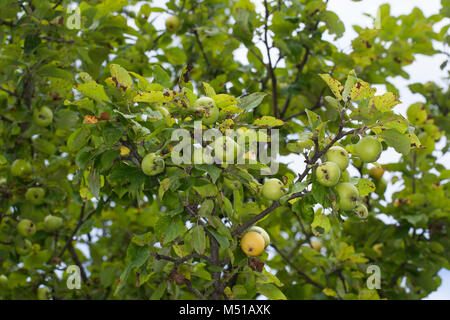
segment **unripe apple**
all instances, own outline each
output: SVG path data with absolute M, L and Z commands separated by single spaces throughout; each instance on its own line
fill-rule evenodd
M 327 161 L 336 163 L 339 167 L 341 170 L 345 170 L 348 166 L 349 162 L 349 157 L 347 151 L 343 148 L 339 146 L 332 146 L 326 153 L 326 155 Z
M 45 191 L 43 188 L 37 187 L 33 187 L 31 188 L 30 188 L 26 191 L 25 196 L 26 200 L 30 202 L 31 204 L 35 205 L 39 205 L 43 203 L 43 200 L 45 195 Z
M 227 163 L 234 163 L 235 160 L 242 155 L 242 149 L 233 139 L 228 136 L 221 136 L 214 141 L 213 146 L 215 157 L 219 161 Z
M 19 239 L 21 240 L 16 243 L 16 247 L 15 247 L 17 254 L 21 255 L 22 256 L 27 255 L 31 252 L 32 246 L 32 244 L 30 240 L 26 239 L 25 240 Z
M 35 124 L 41 127 L 46 127 L 50 125 L 52 123 L 53 119 L 53 113 L 51 109 L 45 106 L 40 109 L 36 109 L 33 113 L 33 120 Z
M 374 167 L 369 170 L 369 176 L 376 180 L 377 180 L 381 179 L 384 173 L 384 169 L 379 167 Z
M 215 102 L 212 98 L 206 97 L 202 97 L 198 99 L 194 103 L 193 107 L 196 113 L 201 113 L 202 117 L 202 123 L 206 125 L 210 125 L 216 122 L 219 117 L 219 110 Z
M 265 247 L 267 247 L 270 243 L 270 237 L 266 231 L 262 228 L 257 226 L 251 226 L 248 231 L 253 231 L 259 233 L 263 238 L 265 243 Z
M 339 183 L 335 188 L 339 198 L 339 207 L 343 210 L 350 210 L 354 209 L 357 204 L 359 193 L 357 189 L 353 184 L 346 182 L 342 183 Z
M 283 184 L 279 179 L 273 178 L 266 181 L 265 182 L 262 188 L 262 193 L 265 198 L 269 200 L 277 201 L 283 196 L 283 192 L 282 190 Z
M 380 142 L 374 137 L 370 136 L 366 136 L 359 141 L 355 146 L 355 150 L 356 154 L 362 161 L 367 163 L 374 162 L 378 160 L 381 154 L 382 150 L 382 146 Z
M 31 164 L 27 161 L 23 159 L 17 159 L 12 163 L 11 168 L 11 173 L 13 176 L 20 177 L 24 177 L 32 173 L 32 168 Z
M 37 292 L 37 296 L 39 300 L 49 300 L 51 297 L 51 291 L 48 287 L 44 286 L 42 286 L 38 288 Z
M 63 223 L 63 219 L 60 217 L 55 216 L 51 215 L 47 215 L 44 220 L 44 226 L 47 230 L 52 231 L 53 231 L 60 228 L 61 227 Z
M 148 153 L 143 159 L 141 163 L 141 167 L 143 172 L 147 175 L 152 176 L 156 175 L 164 171 L 165 165 L 164 159 L 160 156 L 154 153 Z
M 368 215 L 368 211 L 367 207 L 363 204 L 360 203 L 355 207 L 354 212 L 358 217 L 364 220 L 367 219 Z
M 241 248 L 244 253 L 250 256 L 256 256 L 260 255 L 263 251 L 265 247 L 265 241 L 263 237 L 260 233 L 253 231 L 249 231 L 251 232 L 248 232 L 242 237 L 241 242 Z
M 0 287 L 6 288 L 8 285 L 8 280 L 7 276 L 6 276 L 2 274 L 1 276 L 0 274 Z
M 318 239 L 312 239 L 311 242 L 311 246 L 314 250 L 319 251 L 320 251 L 323 246 L 320 240 Z
M 241 183 L 240 181 L 236 180 L 229 179 L 225 177 L 224 178 L 224 184 L 231 190 L 238 190 L 242 184 Z
M 381 196 L 384 195 L 385 192 L 387 188 L 387 183 L 385 179 L 379 179 L 375 184 L 376 186 L 375 193 Z
M 413 124 L 418 125 L 425 123 L 428 117 L 427 112 L 425 108 L 425 104 L 421 103 L 416 103 L 407 108 L 407 117 L 409 121 Z
M 165 23 L 166 29 L 169 32 L 175 32 L 180 26 L 180 21 L 178 17 L 174 16 L 170 16 L 166 19 Z
M 348 171 L 346 170 L 342 171 L 341 172 L 341 176 L 339 182 L 349 182 L 350 180 L 350 176 Z
M 320 184 L 324 186 L 331 187 L 337 184 L 340 178 L 340 169 L 338 165 L 336 163 L 332 162 L 325 162 L 317 167 L 316 172 L 317 179 Z
M 24 237 L 30 237 L 34 235 L 36 231 L 36 227 L 34 223 L 31 220 L 27 219 L 22 219 L 17 225 L 17 229 L 18 233 Z

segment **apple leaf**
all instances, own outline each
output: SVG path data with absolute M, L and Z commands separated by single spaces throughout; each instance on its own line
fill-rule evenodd
M 409 154 L 411 146 L 411 142 L 407 135 L 401 134 L 401 133 L 394 129 L 389 129 L 387 130 L 383 130 L 380 134 L 380 135 L 385 141 L 388 145 L 389 146 L 393 147 L 396 151 L 406 156 Z
M 275 127 L 284 125 L 284 122 L 281 120 L 271 116 L 264 116 L 260 118 L 255 120 L 253 123 L 253 125 L 260 127 Z
M 131 87 L 132 85 L 132 79 L 127 70 L 126 70 L 122 67 L 119 65 L 115 64 L 111 64 L 110 67 L 110 71 L 111 75 L 117 82 L 118 83 L 125 88 L 125 90 Z
M 250 111 L 260 105 L 264 98 L 264 97 L 268 94 L 260 92 L 256 92 L 258 93 L 254 93 L 240 97 L 237 99 L 238 105 L 241 109 L 248 111 Z
M 202 226 L 198 225 L 192 229 L 192 245 L 195 251 L 200 254 L 203 254 L 206 248 L 206 238 L 204 230 Z
M 368 83 L 364 81 L 360 80 L 352 87 L 350 95 L 352 101 L 357 101 L 362 99 L 369 98 L 373 97 L 376 92 L 376 88 L 371 88 L 369 83 Z
M 316 211 L 314 215 L 314 219 L 311 225 L 312 233 L 316 236 L 326 233 L 330 230 L 331 226 L 330 222 L 327 216 L 322 213 L 322 209 L 321 211 L 320 209 Z
M 326 82 L 333 93 L 338 100 L 342 100 L 342 97 L 341 92 L 344 88 L 344 86 L 337 80 L 333 78 L 328 74 L 320 74 L 320 77 Z
M 372 192 L 374 192 L 376 188 L 375 184 L 370 180 L 368 179 L 362 178 L 360 179 L 359 179 L 356 185 L 356 187 L 358 190 L 360 196 L 366 196 Z

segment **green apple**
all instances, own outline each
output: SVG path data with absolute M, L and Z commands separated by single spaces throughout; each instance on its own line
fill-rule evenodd
M 36 227 L 34 223 L 31 220 L 27 219 L 22 219 L 17 225 L 17 229 L 18 233 L 24 237 L 30 237 L 34 235 L 36 231 Z
M 215 102 L 212 98 L 206 97 L 202 97 L 198 99 L 194 103 L 193 107 L 196 113 L 200 113 L 202 116 L 202 123 L 208 125 L 210 125 L 214 123 L 218 120 L 219 116 L 219 110 Z
M 62 225 L 63 223 L 63 219 L 60 217 L 55 216 L 51 215 L 47 215 L 44 220 L 44 226 L 47 230 L 52 231 L 59 229 Z
M 360 203 L 355 207 L 354 212 L 358 217 L 364 220 L 367 219 L 368 215 L 368 211 L 367 207 L 363 204 Z
M 242 149 L 233 139 L 228 136 L 221 136 L 214 141 L 213 146 L 215 157 L 218 161 L 226 163 L 233 163 L 238 157 L 242 155 Z
M 270 243 L 270 237 L 266 231 L 262 228 L 257 226 L 253 226 L 248 229 L 248 232 L 253 231 L 258 233 L 264 238 L 265 246 L 266 248 Z
M 43 203 L 43 200 L 45 195 L 45 191 L 43 188 L 37 187 L 33 187 L 31 188 L 30 188 L 26 191 L 25 196 L 26 200 L 30 202 L 31 204 L 35 205 L 39 205 Z
M 50 125 L 52 123 L 53 119 L 53 113 L 51 109 L 45 106 L 40 109 L 36 109 L 33 113 L 33 120 L 35 124 L 41 127 L 46 127 Z
M 11 168 L 11 173 L 13 176 L 20 177 L 24 177 L 32 173 L 32 168 L 31 164 L 27 161 L 23 159 L 17 159 L 12 163 Z
M 317 167 L 316 172 L 317 179 L 320 184 L 324 186 L 331 187 L 337 184 L 340 178 L 340 169 L 338 165 L 336 163 L 332 162 L 327 162 L 323 163 Z
M 8 285 L 8 279 L 5 275 L 1 274 L 3 275 L 0 275 L 0 287 L 6 288 Z
M 413 124 L 418 125 L 425 123 L 428 117 L 427 112 L 425 108 L 425 104 L 421 103 L 416 103 L 407 108 L 407 117 L 409 121 Z
M 180 21 L 178 17 L 174 16 L 169 16 L 165 21 L 166 30 L 169 32 L 175 32 L 180 26 Z
M 21 239 L 17 241 L 16 244 L 15 248 L 17 253 L 22 256 L 28 255 L 31 251 L 32 247 L 32 244 L 30 240 L 26 239 L 25 240 Z
M 369 171 L 369 176 L 376 180 L 380 180 L 382 177 L 384 173 L 384 169 L 380 167 L 372 167 Z
M 141 167 L 143 172 L 147 175 L 152 176 L 159 174 L 164 171 L 165 165 L 164 159 L 160 156 L 154 153 L 148 153 L 143 159 L 141 163 Z
M 39 300 L 49 300 L 51 296 L 51 291 L 48 287 L 44 286 L 42 286 L 38 288 L 37 292 L 37 296 Z
M 277 201 L 283 196 L 283 192 L 282 190 L 283 184 L 279 179 L 273 178 L 266 181 L 265 182 L 262 188 L 262 193 L 265 198 L 269 200 Z
M 355 150 L 356 154 L 363 162 L 367 163 L 374 162 L 378 160 L 381 154 L 382 150 L 382 146 L 380 142 L 375 137 L 371 136 L 366 136 L 360 140 L 355 146 Z
M 238 190 L 242 184 L 241 183 L 240 181 L 226 178 L 225 176 L 224 179 L 224 184 L 231 190 Z
M 326 153 L 326 157 L 327 161 L 336 163 L 339 167 L 341 170 L 345 170 L 348 166 L 349 162 L 349 157 L 347 151 L 343 148 L 339 146 L 332 146 Z
M 335 188 L 339 198 L 339 207 L 343 210 L 351 210 L 355 208 L 357 204 L 359 193 L 356 187 L 352 184 L 347 182 L 342 182 L 344 183 L 339 183 Z
M 339 182 L 349 182 L 350 180 L 350 176 L 348 171 L 346 170 L 341 172 L 341 176 Z
M 375 184 L 376 186 L 375 193 L 379 195 L 379 196 L 383 196 L 385 192 L 387 187 L 387 183 L 385 179 L 381 178 L 383 179 L 377 180 Z

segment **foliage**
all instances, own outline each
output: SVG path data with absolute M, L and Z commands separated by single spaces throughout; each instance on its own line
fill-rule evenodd
M 348 55 L 323 38 L 328 33 L 340 39 L 345 31 L 344 25 L 323 0 L 265 1 L 261 8 L 249 0 L 169 0 L 163 9 L 146 3 L 137 10 L 131 5 L 138 1 L 30 1 L 1 0 L 0 5 L 0 93 L 1 119 L 0 190 L 0 273 L 7 276 L 6 285 L 0 284 L 1 299 L 37 299 L 38 287 L 47 286 L 55 299 L 254 299 L 260 294 L 272 299 L 420 299 L 440 287 L 439 269 L 449 268 L 449 170 L 437 160 L 448 151 L 449 93 L 434 83 L 409 85 L 412 92 L 422 95 L 427 116 L 424 122 L 409 121 L 394 109 L 400 103 L 398 89 L 387 79 L 399 76 L 408 79 L 407 67 L 413 63 L 417 54 L 432 56 L 439 54 L 437 43 L 448 44 L 448 25 L 435 28 L 448 14 L 448 10 L 426 18 L 417 7 L 409 15 L 391 16 L 389 4 L 380 6 L 382 29 L 353 27 L 358 34 Z M 211 96 L 220 110 L 219 121 L 210 126 L 224 131 L 229 128 L 280 129 L 280 155 L 304 155 L 305 167 L 298 175 L 284 163 L 273 177 L 282 180 L 287 191 L 279 201 L 268 201 L 259 193 L 266 177 L 260 171 L 264 164 L 174 164 L 169 156 L 176 142 L 171 141 L 172 132 L 180 127 L 193 132 L 196 116 L 191 107 L 199 96 Z M 370 213 L 366 221 L 349 212 L 338 210 L 335 190 L 318 184 L 313 170 L 333 144 L 344 147 L 352 156 L 357 139 L 370 134 L 382 142 L 383 149 L 393 148 L 402 156 L 396 163 L 367 165 L 353 155 L 350 163 L 360 174 L 350 179 Z M 238 242 L 245 231 L 255 223 L 269 233 L 272 243 L 260 257 L 250 258 L 243 253 Z M 141 160 L 149 153 L 158 153 L 165 161 L 164 172 L 150 177 L 141 171 Z M 175 33 L 156 29 L 153 19 L 167 13 L 179 17 L 181 26 Z M 65 267 L 78 264 L 83 282 L 80 290 L 67 289 Z M 367 290 L 367 266 L 376 264 L 381 270 L 381 290 Z M 53 110 L 53 122 L 46 127 L 33 122 L 33 112 L 44 105 Z M 26 159 L 32 166 L 32 174 L 16 177 L 9 168 L 16 159 Z M 35 223 L 37 232 L 26 240 L 16 230 L 17 223 L 26 218 Z M 44 203 L 36 205 L 25 199 L 26 189 L 39 186 L 45 189 Z M 72 2 L 81 12 L 81 29 L 69 29 L 66 24 L 74 15 L 65 9 Z M 50 214 L 63 218 L 63 226 L 54 232 L 45 227 L 44 218 Z M 384 168 L 386 181 L 371 177 L 368 170 L 375 165 Z M 399 186 L 390 199 L 385 197 L 384 183 Z M 235 53 L 245 48 L 248 64 L 236 59 Z M 225 181 L 240 181 L 234 189 Z M 388 90 L 377 94 L 375 84 Z M 388 223 L 379 216 L 387 216 L 396 223 Z M 317 250 L 316 237 L 324 248 Z

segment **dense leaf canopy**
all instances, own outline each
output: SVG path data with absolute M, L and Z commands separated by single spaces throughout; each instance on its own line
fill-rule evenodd
M 426 17 L 417 7 L 407 15 L 391 16 L 389 4 L 379 8 L 380 28 L 353 26 L 358 35 L 344 54 L 325 35 L 341 38 L 346 31 L 344 25 L 324 0 L 263 1 L 237 0 L 169 0 L 161 8 L 150 2 L 115 0 L 65 1 L 32 1 L 0 0 L 0 281 L 0 299 L 256 299 L 260 294 L 270 299 L 421 299 L 440 287 L 439 269 L 450 268 L 450 215 L 449 170 L 437 160 L 449 151 L 449 91 L 434 83 L 410 83 L 409 89 L 421 98 L 403 115 L 396 110 L 402 98 L 390 78 L 410 78 L 406 69 L 421 55 L 444 57 L 439 49 L 448 44 L 449 0 L 442 0 L 442 12 Z M 196 120 L 207 117 L 193 107 L 200 96 L 211 97 L 219 110 L 217 118 L 203 124 L 203 130 L 214 128 L 219 130 L 240 129 L 240 134 L 256 130 L 261 143 L 277 129 L 279 133 L 279 156 L 296 155 L 298 173 L 280 161 L 279 170 L 267 177 L 267 163 L 222 164 L 177 164 L 170 156 L 178 142 L 170 139 L 177 128 L 193 134 Z M 350 165 L 358 175 L 346 178 L 357 190 L 359 202 L 369 209 L 367 217 L 343 210 L 340 192 L 317 181 L 316 166 L 326 160 L 328 150 L 334 146 L 342 146 L 350 156 Z M 361 162 L 356 144 L 368 135 L 401 155 L 399 162 L 383 164 Z M 247 256 L 241 249 L 240 239 L 253 224 L 266 229 L 272 243 L 257 257 Z M 267 178 L 277 178 L 282 183 L 283 197 L 271 201 L 260 192 Z M 76 264 L 81 272 L 81 289 L 68 289 L 66 267 Z M 367 287 L 370 266 L 377 266 L 381 272 L 380 288 Z M 143 157 L 154 152 L 160 167 L 144 169 Z M 178 17 L 179 26 L 155 28 L 170 15 Z M 395 185 L 397 191 L 385 198 L 386 187 Z M 440 68 L 447 69 L 447 59 Z

